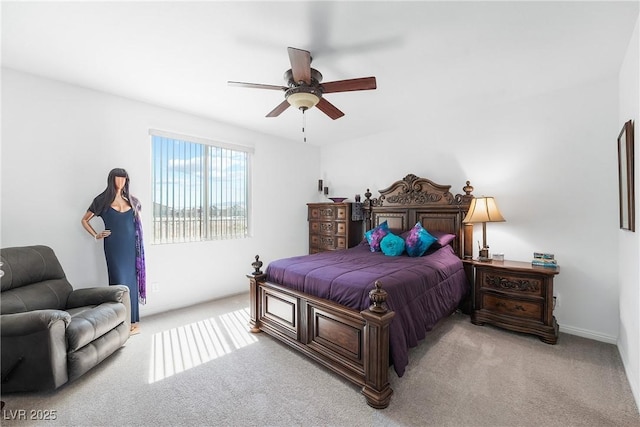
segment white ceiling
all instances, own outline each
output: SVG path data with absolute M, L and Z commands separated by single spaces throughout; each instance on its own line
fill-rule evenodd
M 264 116 L 285 98 L 280 91 L 228 87 L 227 80 L 284 85 L 283 74 L 290 67 L 286 47 L 291 46 L 312 51 L 313 66 L 323 74 L 325 82 L 360 77 L 376 76 L 378 90 L 329 94 L 325 97 L 346 114 L 333 122 L 316 108 L 306 112 L 308 143 L 323 145 L 412 125 L 427 115 L 435 115 L 463 104 L 481 108 L 484 103 L 507 102 L 612 75 L 619 69 L 638 15 L 638 1 L 618 2 L 455 2 L 324 2 L 50 2 L 2 2 L 2 66 L 179 110 L 296 141 L 301 141 L 302 114 L 291 107 L 275 119 Z

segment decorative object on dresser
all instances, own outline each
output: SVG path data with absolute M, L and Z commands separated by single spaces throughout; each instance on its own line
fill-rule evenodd
M 335 203 L 340 203 L 346 200 L 348 198 L 346 197 L 329 197 L 328 199 Z
M 356 202 L 352 203 L 351 206 L 352 209 L 351 218 L 354 221 L 363 221 L 364 219 L 364 215 L 363 204 L 364 203 L 360 202 L 359 197 L 356 197 Z
M 618 137 L 618 153 L 619 175 L 619 194 L 620 216 L 620 228 L 635 232 L 635 203 L 634 168 L 634 128 L 633 121 L 629 120 L 624 125 Z
M 337 203 L 308 203 L 309 239 L 309 254 L 331 250 L 347 249 L 354 246 L 361 242 L 363 238 L 363 225 L 362 221 L 354 221 L 352 218 L 352 203 Z
M 401 377 L 408 363 L 408 349 L 418 344 L 438 320 L 451 314 L 467 296 L 470 288 L 461 258 L 470 259 L 472 255 L 473 227 L 462 222 L 472 198 L 470 185 L 464 187 L 465 194 L 452 194 L 447 186 L 408 174 L 403 180 L 397 181 L 373 199 L 368 189 L 363 204 L 365 223 L 368 231 L 387 222 L 390 231 L 399 236 L 419 223 L 440 236 L 423 257 L 393 256 L 371 251 L 367 241 L 345 251 L 330 251 L 272 261 L 263 274 L 249 274 L 250 292 L 250 326 L 252 332 L 265 332 L 360 387 L 369 405 L 378 409 L 388 407 L 393 392 L 388 379 L 390 363 Z M 309 209 L 321 209 L 323 204 L 309 204 Z M 346 204 L 330 204 L 325 207 L 339 208 Z
M 541 252 L 534 252 L 532 261 L 532 265 L 534 266 L 550 268 L 557 268 L 557 261 L 554 254 Z
M 559 327 L 553 314 L 554 303 L 553 294 L 553 284 L 554 276 L 559 273 L 559 268 L 551 268 L 535 266 L 530 263 L 506 260 L 501 263 L 489 263 L 466 260 L 467 265 L 471 265 L 475 271 L 475 277 L 473 289 L 474 301 L 474 307 L 471 316 L 471 322 L 479 326 L 488 323 L 514 331 L 528 333 L 539 336 L 542 341 L 549 344 L 557 344 Z
M 471 203 L 468 213 L 463 222 L 472 224 L 475 223 L 482 223 L 483 237 L 483 246 L 479 250 L 479 254 L 478 261 L 489 262 L 492 260 L 489 256 L 489 248 L 486 241 L 486 222 L 504 222 L 505 220 L 498 208 L 494 198 L 483 196 L 478 198 L 474 198 Z

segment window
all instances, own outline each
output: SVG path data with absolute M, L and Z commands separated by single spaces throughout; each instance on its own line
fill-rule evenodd
M 250 161 L 252 152 L 251 148 L 215 142 L 193 137 L 188 137 L 151 129 L 152 150 L 153 244 L 202 241 L 207 240 L 244 238 L 248 236 L 249 228 Z

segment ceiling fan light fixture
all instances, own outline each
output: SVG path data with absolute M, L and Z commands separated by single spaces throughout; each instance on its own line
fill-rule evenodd
M 313 107 L 321 100 L 318 96 L 312 93 L 303 92 L 291 93 L 287 98 L 286 98 L 290 105 L 296 108 L 305 110 Z
M 229 81 L 229 85 L 243 87 L 276 90 L 284 90 L 286 99 L 282 101 L 265 117 L 277 117 L 291 105 L 303 112 L 315 106 L 334 121 L 345 114 L 323 97 L 325 93 L 333 93 L 377 89 L 376 78 L 372 77 L 358 78 L 321 83 L 323 78 L 322 74 L 311 66 L 311 55 L 309 51 L 297 48 L 289 47 L 288 51 L 291 68 L 285 72 L 284 77 L 287 86 L 283 86 Z

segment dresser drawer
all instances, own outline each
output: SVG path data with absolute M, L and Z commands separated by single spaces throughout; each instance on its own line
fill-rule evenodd
M 543 321 L 543 302 L 527 301 L 505 298 L 492 294 L 486 293 L 482 295 L 482 309 L 488 310 L 494 313 L 509 315 L 521 318 L 535 319 L 536 320 Z
M 340 222 L 327 222 L 311 221 L 310 224 L 310 232 L 317 234 L 325 234 L 346 235 L 347 227 L 346 223 Z
M 544 295 L 544 286 L 543 279 L 539 276 L 533 276 L 509 274 L 508 272 L 493 271 L 493 270 L 486 271 L 481 269 L 478 273 L 478 280 L 481 290 L 489 289 L 497 291 L 501 291 L 531 296 L 540 296 Z
M 334 206 L 322 206 L 320 207 L 311 207 L 309 215 L 310 219 L 315 220 L 333 220 L 336 216 L 336 210 Z
M 320 235 L 310 235 L 310 247 L 319 249 L 326 250 L 347 249 L 347 238 L 342 236 Z
M 346 220 L 347 218 L 347 208 L 344 206 L 336 206 L 335 209 L 335 219 L 340 220 Z
M 325 205 L 321 206 L 309 206 L 309 220 L 318 220 L 322 221 L 329 220 L 346 220 L 348 217 L 348 210 L 347 206 L 341 205 Z

